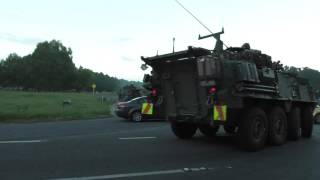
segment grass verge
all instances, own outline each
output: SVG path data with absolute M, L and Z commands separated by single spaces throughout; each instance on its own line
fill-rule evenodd
M 99 93 L 94 95 L 91 93 L 76 93 L 44 92 L 34 92 L 12 91 L 0 91 L 0 122 L 27 122 L 59 120 L 91 119 L 111 116 L 110 108 L 116 99 L 115 93 Z

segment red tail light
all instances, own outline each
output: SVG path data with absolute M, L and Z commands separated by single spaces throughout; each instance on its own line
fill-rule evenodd
M 217 89 L 216 86 L 212 86 L 209 90 L 209 93 L 212 94 L 216 93 Z
M 157 90 L 155 89 L 154 88 L 151 92 L 152 97 L 153 96 L 157 96 Z

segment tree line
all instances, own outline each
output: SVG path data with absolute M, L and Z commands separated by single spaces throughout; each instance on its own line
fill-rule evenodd
M 77 68 L 73 62 L 72 49 L 64 46 L 60 41 L 54 40 L 50 42 L 46 41 L 38 43 L 34 51 L 30 54 L 22 57 L 14 53 L 10 54 L 6 59 L 0 61 L 0 87 L 14 88 L 24 90 L 51 91 L 90 91 L 92 84 L 96 84 L 96 91 L 116 91 L 122 86 L 129 83 L 128 81 L 118 79 L 114 77 L 111 77 L 106 74 L 94 72 L 92 70 L 81 67 Z
M 9 55 L 6 59 L 0 61 L 0 87 L 18 88 L 24 90 L 51 91 L 67 91 L 71 90 L 78 91 L 90 91 L 92 84 L 96 84 L 96 91 L 117 91 L 122 87 L 129 84 L 142 85 L 138 82 L 131 82 L 113 77 L 111 77 L 106 74 L 94 72 L 92 70 L 81 67 L 77 68 L 73 62 L 72 49 L 64 46 L 60 41 L 54 40 L 50 42 L 46 41 L 38 43 L 34 51 L 30 54 L 22 57 L 14 53 Z M 284 66 L 284 71 L 296 73 L 301 77 L 307 78 L 319 96 L 320 94 L 320 72 L 310 68 L 300 68 Z

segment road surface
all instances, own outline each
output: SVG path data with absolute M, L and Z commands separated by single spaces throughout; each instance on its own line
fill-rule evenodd
M 204 179 L 261 180 L 274 179 L 289 180 L 320 180 L 320 125 L 315 125 L 313 139 L 302 139 L 297 142 L 288 141 L 285 145 L 278 147 L 267 146 L 263 151 L 253 153 L 245 152 L 237 148 L 235 137 L 225 135 L 221 129 L 218 137 L 212 139 L 204 137 L 199 132 L 193 140 L 178 140 L 171 132 L 169 125 L 165 122 L 153 122 L 133 123 L 117 118 L 61 122 L 25 124 L 0 124 L 0 180 L 12 180 L 16 179 L 29 180 L 45 179 L 52 180 L 80 180 L 103 179 L 122 179 L 129 180 L 133 179 L 172 180 L 180 179 L 187 180 L 196 179 L 200 180 Z

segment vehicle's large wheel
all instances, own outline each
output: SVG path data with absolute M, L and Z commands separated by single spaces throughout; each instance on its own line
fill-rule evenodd
M 283 109 L 284 108 L 278 107 L 273 107 L 271 111 L 268 118 L 269 120 L 269 142 L 274 145 L 281 145 L 285 143 L 287 138 L 287 118 L 286 114 Z
M 141 122 L 142 120 L 142 116 L 141 112 L 137 111 L 134 111 L 131 115 L 131 120 L 134 122 Z
M 208 137 L 214 137 L 218 131 L 220 126 L 214 126 L 214 127 L 207 125 L 200 125 L 199 128 L 200 132 L 204 135 Z
M 288 124 L 288 138 L 291 140 L 298 140 L 300 138 L 301 134 L 301 112 L 299 107 L 293 107 L 290 112 L 289 115 L 289 119 L 287 120 Z
M 262 109 L 254 107 L 249 109 L 245 112 L 244 112 L 243 116 L 239 125 L 238 136 L 240 145 L 244 148 L 250 151 L 256 151 L 263 148 L 265 144 L 267 136 L 268 129 L 268 125 L 267 118 L 265 113 Z
M 171 128 L 173 132 L 178 138 L 183 139 L 189 139 L 193 137 L 196 132 L 197 128 L 197 126 L 196 125 L 192 123 L 180 122 L 171 122 Z
M 313 108 L 311 107 L 305 107 L 304 109 L 303 107 L 302 114 L 301 131 L 302 138 L 303 137 L 310 138 L 312 136 L 313 128 Z
M 320 113 L 319 113 L 315 115 L 314 118 L 314 123 L 316 124 L 320 124 Z
M 233 126 L 224 125 L 224 131 L 227 133 L 232 134 L 236 134 L 236 128 L 237 127 Z

